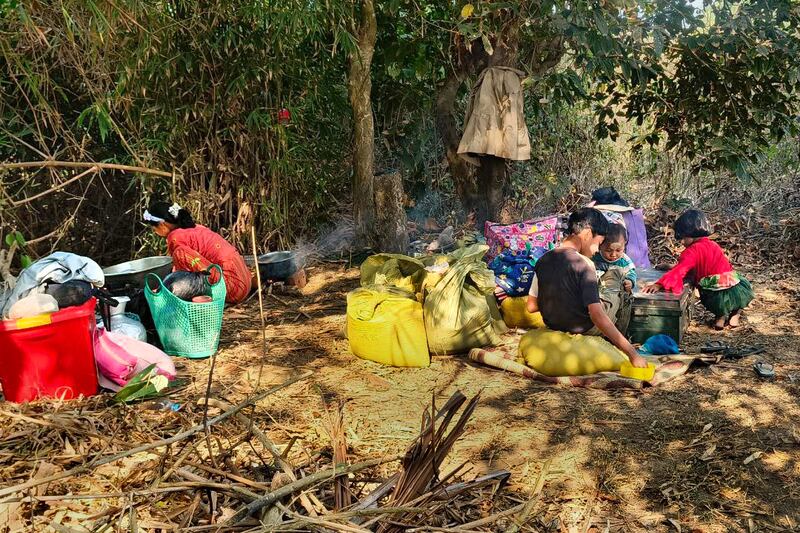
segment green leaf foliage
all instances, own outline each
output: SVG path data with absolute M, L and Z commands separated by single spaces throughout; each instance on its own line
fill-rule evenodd
M 347 96 L 347 56 L 356 52 L 354 33 L 361 3 L 356 0 L 300 1 L 76 0 L 24 3 L 0 9 L 0 159 L 39 159 L 29 146 L 70 159 L 126 162 L 176 170 L 176 183 L 127 176 L 124 191 L 134 187 L 141 197 L 169 194 L 174 186 L 201 221 L 216 227 L 245 227 L 254 220 L 261 235 L 296 235 L 331 216 L 331 205 L 346 206 L 350 196 L 351 113 Z M 450 111 L 461 122 L 472 83 L 487 65 L 508 66 L 522 70 L 530 131 L 544 130 L 569 107 L 592 109 L 598 136 L 629 141 L 636 151 L 661 150 L 689 159 L 696 169 L 723 169 L 743 178 L 775 140 L 798 133 L 800 81 L 800 4 L 795 0 L 711 1 L 700 10 L 686 0 L 529 0 L 506 2 L 484 0 L 466 1 L 377 0 L 378 35 L 372 71 L 378 169 L 399 166 L 411 187 L 427 188 L 446 177 L 436 101 L 449 81 L 459 82 Z M 291 123 L 280 124 L 276 115 L 282 107 L 291 110 Z

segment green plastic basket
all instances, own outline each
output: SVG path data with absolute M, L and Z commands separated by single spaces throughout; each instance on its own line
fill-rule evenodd
M 226 288 L 221 268 L 217 265 L 212 265 L 219 273 L 219 279 L 216 284 L 211 284 L 206 276 L 207 294 L 212 297 L 212 302 L 202 303 L 187 302 L 179 298 L 167 289 L 158 275 L 151 273 L 145 277 L 145 294 L 163 349 L 167 354 L 189 358 L 207 358 L 217 351 L 219 341 L 226 295 Z M 150 283 L 151 278 L 157 282 L 156 290 Z

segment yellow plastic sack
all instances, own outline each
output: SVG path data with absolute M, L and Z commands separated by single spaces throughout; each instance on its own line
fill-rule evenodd
M 549 376 L 576 376 L 608 371 L 619 371 L 622 363 L 628 359 L 621 351 L 599 336 L 588 336 L 544 329 L 535 329 L 526 333 L 520 341 L 518 362 L 525 364 L 540 373 Z
M 527 297 L 507 297 L 501 304 L 500 309 L 504 320 L 507 326 L 528 329 L 540 329 L 545 327 L 542 317 L 540 312 L 530 313 L 527 310 Z
M 381 292 L 360 288 L 349 293 L 347 297 L 347 334 L 352 352 L 358 357 L 387 365 L 402 367 L 428 367 L 430 360 L 421 304 L 415 300 L 392 291 Z

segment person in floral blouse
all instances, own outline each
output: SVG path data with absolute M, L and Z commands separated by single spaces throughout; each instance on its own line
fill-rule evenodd
M 702 304 L 715 316 L 714 328 L 720 330 L 724 328 L 727 322 L 731 328 L 739 327 L 741 312 L 754 298 L 752 287 L 748 280 L 734 270 L 721 247 L 716 243 L 708 238 L 713 231 L 703 211 L 689 208 L 674 223 L 675 238 L 686 247 L 675 266 L 654 283 L 644 288 L 643 292 L 654 293 L 663 290 L 679 294 L 683 289 L 684 281 L 687 275 L 692 271 L 694 283 L 699 289 Z

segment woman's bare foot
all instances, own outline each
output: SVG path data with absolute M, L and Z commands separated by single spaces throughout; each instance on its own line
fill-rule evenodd
M 741 310 L 740 310 L 733 312 L 730 316 L 729 320 L 729 324 L 731 328 L 736 328 L 740 326 Z
M 726 321 L 726 317 L 724 316 L 720 316 L 722 317 L 716 317 L 716 318 L 713 324 L 713 328 L 716 330 L 723 330 L 725 326 Z

